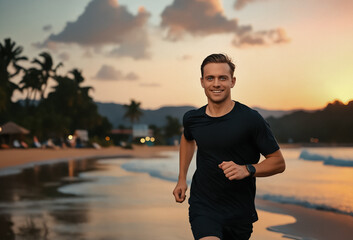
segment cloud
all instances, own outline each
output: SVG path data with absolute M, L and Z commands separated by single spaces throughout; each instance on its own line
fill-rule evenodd
M 131 72 L 129 73 L 125 76 L 126 81 L 127 80 L 138 80 L 139 78 L 139 76 L 133 72 Z
M 166 7 L 162 13 L 162 18 L 161 27 L 167 30 L 167 39 L 173 41 L 177 41 L 182 39 L 187 34 L 194 36 L 205 36 L 224 33 L 233 33 L 234 35 L 233 46 L 240 47 L 247 45 L 264 45 L 288 42 L 288 37 L 286 37 L 285 30 L 281 29 L 280 32 L 278 29 L 261 31 L 254 32 L 252 25 L 240 25 L 237 19 L 228 19 L 225 15 L 223 9 L 219 0 L 174 0 L 172 4 Z
M 87 58 L 92 58 L 93 56 L 92 52 L 88 49 L 82 54 L 82 57 Z
M 36 42 L 31 44 L 33 47 L 38 49 L 47 48 L 51 50 L 56 51 L 58 47 L 57 46 L 58 44 L 54 42 L 46 40 L 43 42 Z
M 141 83 L 140 86 L 145 87 L 159 87 L 162 86 L 158 83 Z
M 138 32 L 135 32 L 125 37 L 126 41 L 121 44 L 118 48 L 115 48 L 108 53 L 109 56 L 116 57 L 120 57 L 129 56 L 134 58 L 135 59 L 141 59 L 150 58 L 150 53 L 146 52 L 147 47 L 148 49 L 149 43 L 146 32 L 142 30 Z
M 107 80 L 125 80 L 132 81 L 137 80 L 140 78 L 135 73 L 131 72 L 126 75 L 124 75 L 121 71 L 117 70 L 112 66 L 106 65 L 102 65 L 102 66 L 94 78 L 94 79 Z
M 250 3 L 263 1 L 265 0 L 236 0 L 234 6 L 235 9 L 240 10 L 244 8 L 244 7 Z
M 68 43 L 66 44 L 74 43 L 83 46 L 94 47 L 108 44 L 119 45 L 118 50 L 120 54 L 116 54 L 116 56 L 127 56 L 135 58 L 148 58 L 147 48 L 149 45 L 149 41 L 146 30 L 146 24 L 150 16 L 150 14 L 144 8 L 140 8 L 136 16 L 130 13 L 125 6 L 118 5 L 117 0 L 92 0 L 87 6 L 82 14 L 78 18 L 76 21 L 67 23 L 64 29 L 59 34 L 51 34 L 45 42 Z M 130 41 L 136 36 L 140 37 L 138 41 Z
M 186 32 L 195 36 L 204 36 L 217 33 L 226 33 L 240 30 L 236 19 L 229 20 L 224 16 L 222 8 L 218 0 L 211 0 L 207 1 L 203 0 L 175 0 L 172 4 L 166 7 L 162 13 L 162 19 L 161 26 L 167 29 L 167 38 L 170 40 L 180 40 Z
M 232 42 L 233 45 L 237 47 L 244 47 L 258 45 L 264 45 L 275 44 L 286 43 L 290 42 L 290 38 L 287 35 L 284 29 L 278 28 L 279 29 L 275 29 L 266 31 L 261 31 L 243 34 L 239 36 L 235 36 Z
M 70 59 L 70 55 L 66 52 L 63 52 L 59 54 L 58 57 L 61 61 L 68 61 Z
M 42 31 L 48 31 L 52 30 L 52 25 L 46 25 L 45 26 L 44 25 L 42 29 L 44 30 Z

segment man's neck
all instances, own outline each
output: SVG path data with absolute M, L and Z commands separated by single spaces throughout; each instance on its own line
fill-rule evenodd
M 230 112 L 233 108 L 235 104 L 235 102 L 230 99 L 226 101 L 221 103 L 208 102 L 208 104 L 206 108 L 206 114 L 212 117 L 219 117 L 225 115 Z

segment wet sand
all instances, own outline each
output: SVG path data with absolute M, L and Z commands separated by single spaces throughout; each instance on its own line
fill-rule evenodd
M 177 151 L 179 147 L 173 146 L 156 146 L 152 147 L 144 146 L 134 146 L 133 149 L 126 149 L 119 147 L 111 147 L 99 149 L 88 148 L 74 149 L 70 148 L 64 149 L 0 149 L 0 168 L 10 167 L 32 163 L 44 161 L 51 161 L 61 159 L 90 158 L 101 157 L 111 157 L 124 155 L 128 155 L 132 157 L 147 158 L 157 156 L 160 152 L 167 151 Z
M 131 173 L 120 168 L 117 170 L 119 175 L 134 175 L 136 181 L 128 182 L 116 191 L 127 193 L 123 196 L 125 200 L 119 209 L 115 209 L 113 214 L 96 216 L 95 220 L 104 217 L 111 217 L 112 223 L 118 223 L 121 228 L 121 237 L 125 239 L 193 239 L 188 221 L 187 211 L 188 203 L 179 204 L 175 203 L 172 193 L 175 184 L 152 177 L 145 173 Z M 297 239 L 351 239 L 353 224 L 353 217 L 341 214 L 324 211 L 315 210 L 289 204 L 283 204 L 257 199 L 256 203 L 260 220 L 254 224 L 254 232 L 251 239 L 267 240 L 284 239 L 282 233 L 286 233 L 284 238 Z M 0 168 L 10 167 L 44 161 L 54 161 L 60 159 L 66 160 L 82 158 L 125 156 L 136 157 L 155 157 L 163 151 L 176 151 L 178 147 L 157 147 L 135 146 L 133 150 L 124 149 L 116 147 L 101 149 L 61 149 L 57 150 L 47 149 L 18 149 L 0 150 Z M 128 200 L 138 198 L 143 199 L 142 203 L 137 207 Z M 154 199 L 162 200 L 163 204 L 153 204 Z M 91 225 L 100 223 L 98 221 Z
M 353 229 L 353 217 L 348 215 L 326 211 L 311 209 L 291 204 L 285 204 L 277 203 L 260 199 L 256 199 L 256 205 L 258 209 L 275 213 L 285 214 L 293 216 L 296 220 L 295 222 L 283 225 L 273 225 L 269 228 L 273 231 L 285 232 L 287 237 L 300 236 L 304 239 L 331 240 L 333 239 L 348 240 L 352 239 Z
M 112 223 L 111 228 L 115 226 L 119 228 L 119 236 L 115 239 L 127 239 L 140 240 L 145 239 L 178 240 L 192 240 L 193 238 L 188 219 L 188 205 L 187 200 L 180 204 L 175 202 L 172 192 L 176 183 L 165 181 L 152 177 L 147 173 L 139 173 L 126 171 L 119 166 L 125 162 L 120 161 L 118 165 L 110 170 L 109 176 L 133 176 L 134 181 L 125 182 L 122 185 L 116 186 L 115 190 L 124 194 L 119 197 L 120 206 L 112 210 L 99 209 L 101 211 L 95 211 L 96 215 L 91 217 L 92 222 L 90 224 L 98 230 L 103 218 L 106 225 L 107 219 Z M 271 213 L 260 210 L 259 212 L 260 220 L 254 224 L 254 232 L 251 239 L 264 240 L 276 240 L 283 239 L 282 234 L 269 231 L 265 229 L 271 225 L 280 225 L 292 223 L 296 220 L 292 217 L 287 215 Z M 93 233 L 97 238 L 101 237 L 100 233 Z

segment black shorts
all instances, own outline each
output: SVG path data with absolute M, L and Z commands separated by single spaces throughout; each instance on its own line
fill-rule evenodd
M 214 236 L 219 238 L 222 240 L 246 240 L 250 239 L 251 234 L 253 230 L 253 223 L 245 223 L 227 224 L 223 224 L 216 220 L 206 216 L 200 216 L 200 215 L 193 218 L 190 223 L 193 235 L 196 240 L 208 236 Z

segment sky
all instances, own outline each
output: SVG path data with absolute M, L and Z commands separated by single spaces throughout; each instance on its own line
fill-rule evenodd
M 232 98 L 249 106 L 275 110 L 306 109 L 318 109 L 337 99 L 345 103 L 353 98 L 353 0 L 169 0 L 74 0 L 0 0 L 0 42 L 9 37 L 25 49 L 23 54 L 32 60 L 42 52 L 49 52 L 57 65 L 60 61 L 65 65 L 59 69 L 57 73 L 64 75 L 74 68 L 80 69 L 85 79 L 84 86 L 91 86 L 95 89 L 90 93 L 95 101 L 128 104 L 131 99 L 141 102 L 141 107 L 145 109 L 156 109 L 162 106 L 176 106 L 189 105 L 200 107 L 206 104 L 207 100 L 200 84 L 200 65 L 205 57 L 213 53 L 224 53 L 230 56 L 236 64 L 235 76 L 237 81 L 232 91 Z M 14 101 L 25 97 L 17 91 L 13 97 Z M 13 80 L 19 83 L 20 76 Z M 51 86 L 56 84 L 52 81 Z

